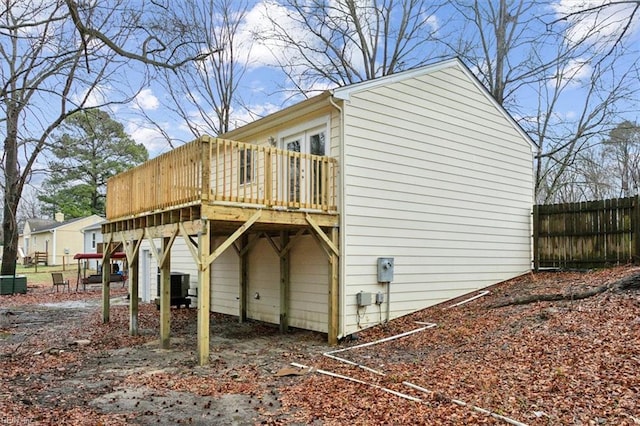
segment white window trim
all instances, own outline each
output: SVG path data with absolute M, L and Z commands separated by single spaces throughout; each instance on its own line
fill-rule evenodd
M 284 140 L 289 137 L 304 133 L 314 129 L 324 127 L 326 138 L 325 151 L 324 155 L 328 155 L 329 150 L 330 133 L 329 135 L 330 123 L 330 115 L 325 115 L 309 121 L 306 121 L 296 126 L 288 128 L 278 133 L 278 147 L 282 149 L 286 149 Z

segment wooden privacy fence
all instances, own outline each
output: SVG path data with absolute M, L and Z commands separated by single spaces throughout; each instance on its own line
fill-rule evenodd
M 534 234 L 533 238 L 534 252 L 534 268 L 589 268 L 637 261 L 640 254 L 640 218 L 639 197 L 624 198 L 574 203 L 534 206 L 533 215 Z

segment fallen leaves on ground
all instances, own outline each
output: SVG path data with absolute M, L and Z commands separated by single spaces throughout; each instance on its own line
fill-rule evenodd
M 415 403 L 383 392 L 378 388 L 320 375 L 299 380 L 296 385 L 283 390 L 283 405 L 296 414 L 296 421 L 309 423 L 321 419 L 324 424 L 372 424 L 381 423 L 414 424 L 505 424 L 503 421 L 452 403 L 454 399 L 529 424 L 604 424 L 627 425 L 640 424 L 640 319 L 640 294 L 636 292 L 606 293 L 577 302 L 538 303 L 525 306 L 509 306 L 497 309 L 489 308 L 495 301 L 515 295 L 576 292 L 616 281 L 628 275 L 640 273 L 639 267 L 620 267 L 600 271 L 529 274 L 493 287 L 492 294 L 452 309 L 451 302 L 416 313 L 382 326 L 361 332 L 355 345 L 399 334 L 420 327 L 416 322 L 435 322 L 437 326 L 396 340 L 336 354 L 343 358 L 386 374 L 382 377 L 357 367 L 329 359 L 315 359 L 312 366 L 338 373 L 422 399 L 423 403 Z M 409 382 L 430 392 L 419 392 L 403 382 Z
M 145 388 L 157 393 L 182 392 L 213 399 L 229 394 L 245 395 L 255 412 L 247 423 L 343 425 L 396 424 L 452 425 L 469 424 L 507 424 L 475 407 L 531 425 L 640 425 L 640 292 L 608 292 L 580 301 L 547 302 L 492 308 L 494 303 L 529 294 L 570 293 L 612 283 L 624 277 L 640 273 L 640 268 L 628 266 L 590 272 L 550 272 L 526 275 L 492 287 L 489 295 L 456 307 L 448 307 L 465 297 L 359 332 L 356 340 L 332 349 L 321 343 L 323 335 L 293 332 L 291 340 L 278 334 L 276 327 L 252 322 L 250 331 L 237 325 L 237 319 L 211 313 L 212 333 L 222 333 L 228 340 L 211 348 L 211 365 L 199 368 L 195 363 L 196 310 L 172 309 L 171 326 L 176 348 L 190 355 L 170 362 L 155 371 L 153 361 L 130 360 L 116 376 L 107 372 L 95 378 L 106 384 L 97 390 L 81 382 L 75 395 L 61 390 L 61 383 L 74 377 L 74 373 L 107 357 L 125 355 L 134 348 L 152 351 L 158 336 L 159 316 L 154 304 L 140 304 L 139 328 L 149 332 L 130 337 L 128 306 L 112 306 L 109 323 L 103 325 L 100 307 L 68 319 L 67 323 L 21 323 L 6 312 L 29 312 L 44 303 L 101 299 L 101 292 L 53 293 L 34 288 L 26 295 L 0 296 L 0 313 L 6 314 L 0 325 L 0 332 L 7 336 L 20 332 L 22 340 L 0 339 L 0 418 L 30 420 L 37 424 L 127 424 L 144 413 L 135 412 L 104 413 L 87 404 L 90 399 L 115 389 Z M 352 365 L 322 356 L 325 351 L 358 345 L 423 327 L 418 322 L 434 323 L 438 325 L 395 340 L 335 354 L 358 365 Z M 314 372 L 303 375 L 276 375 L 280 371 L 291 368 L 291 362 L 312 366 Z M 359 383 L 319 373 L 318 369 L 356 379 Z M 265 395 L 277 396 L 278 404 L 266 403 Z M 112 288 L 112 294 L 125 295 L 126 289 Z M 80 339 L 91 342 L 82 346 L 69 344 Z M 204 402 L 193 410 L 210 408 Z

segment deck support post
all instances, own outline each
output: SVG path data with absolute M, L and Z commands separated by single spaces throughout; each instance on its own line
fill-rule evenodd
M 336 225 L 328 229 L 328 234 L 307 214 L 305 218 L 314 232 L 312 234 L 327 254 L 329 263 L 328 303 L 328 321 L 327 325 L 328 337 L 328 343 L 336 346 L 339 327 L 339 261 L 340 257 L 339 244 L 339 229 Z
M 137 251 L 132 258 L 128 260 L 129 266 L 128 278 L 129 282 L 129 315 L 130 319 L 129 328 L 129 332 L 131 336 L 137 336 L 139 332 L 138 322 L 139 310 L 139 257 Z M 134 245 L 136 245 L 136 241 L 133 241 Z
M 111 235 L 106 246 L 106 249 L 103 254 L 102 265 L 102 309 L 103 323 L 108 323 L 110 320 L 110 269 L 111 251 L 110 247 L 111 245 L 112 237 Z
M 259 210 L 216 248 L 212 252 L 213 240 L 213 234 L 211 228 L 212 222 L 205 218 L 201 218 L 201 226 L 198 234 L 197 249 L 188 237 L 188 233 L 184 227 L 178 226 L 176 233 L 180 232 L 184 236 L 188 248 L 191 252 L 198 267 L 198 293 L 197 304 L 198 308 L 197 319 L 197 341 L 198 361 L 201 366 L 209 362 L 210 327 L 209 326 L 211 285 L 211 265 L 226 249 L 233 246 L 239 253 L 242 258 L 248 251 L 250 243 L 240 249 L 235 245 L 236 241 L 243 236 L 248 229 L 258 220 L 263 211 Z
M 170 346 L 170 282 L 171 257 L 170 252 L 172 242 L 170 238 L 164 237 L 162 240 L 162 250 L 163 254 L 160 266 L 160 344 L 161 349 L 168 349 Z
M 198 307 L 197 318 L 197 341 L 198 361 L 199 365 L 205 365 L 209 362 L 210 340 L 210 279 L 211 273 L 210 268 L 211 262 L 208 261 L 210 255 L 211 239 L 210 222 L 206 219 L 202 221 L 202 229 L 198 236 L 198 250 L 199 260 L 198 283 L 198 292 L 197 303 Z
M 138 335 L 138 323 L 139 305 L 138 301 L 139 297 L 139 251 L 144 235 L 144 230 L 138 230 L 130 241 L 127 240 L 123 231 L 121 234 L 120 241 L 123 245 L 129 267 L 128 276 L 129 308 L 129 331 L 130 335 L 134 336 Z
M 247 234 L 243 234 L 240 238 L 239 259 L 239 287 L 240 285 L 239 294 L 239 322 L 241 323 L 246 322 L 247 318 L 248 283 L 248 272 L 249 240 Z
M 280 319 L 279 324 L 281 333 L 285 333 L 288 332 L 289 320 L 289 304 L 290 282 L 290 250 L 283 250 L 289 245 L 289 233 L 283 230 L 280 234 L 280 247 L 282 248 L 279 254 L 280 264 Z
M 328 312 L 329 316 L 328 321 L 328 343 L 335 346 L 338 342 L 339 314 L 339 256 L 336 252 L 332 251 L 329 257 L 329 266 L 330 270 L 329 279 L 329 297 Z M 338 237 L 339 235 L 337 227 L 332 227 L 329 233 L 331 241 L 336 248 L 339 244 Z

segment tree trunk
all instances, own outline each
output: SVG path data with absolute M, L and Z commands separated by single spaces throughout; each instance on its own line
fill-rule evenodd
M 579 292 L 531 295 L 520 297 L 498 302 L 489 307 L 496 308 L 514 305 L 522 305 L 539 302 L 556 301 L 568 301 L 585 299 L 609 291 L 617 292 L 629 290 L 636 290 L 640 289 L 640 274 L 635 274 L 621 279 L 611 284 L 604 285 Z
M 18 112 L 13 106 L 11 100 L 7 102 L 7 118 L 6 116 L 7 135 L 4 142 L 5 158 L 5 183 L 3 219 L 4 247 L 0 275 L 11 275 L 15 274 L 18 248 L 18 232 L 16 214 L 22 186 L 18 184 L 19 171 L 18 170 L 17 128 Z

